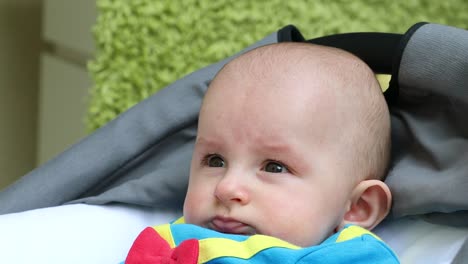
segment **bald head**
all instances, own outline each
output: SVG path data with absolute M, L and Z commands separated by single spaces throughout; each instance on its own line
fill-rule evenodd
M 385 175 L 389 160 L 390 140 L 390 124 L 388 110 L 379 85 L 371 69 L 357 57 L 343 50 L 303 43 L 280 43 L 261 47 L 243 54 L 226 65 L 218 74 L 211 84 L 205 98 L 205 102 L 224 98 L 238 102 L 235 111 L 244 111 L 244 115 L 260 115 L 266 112 L 287 110 L 274 106 L 276 101 L 287 107 L 291 118 L 299 119 L 307 126 L 318 126 L 323 130 L 317 140 L 337 142 L 342 149 L 340 158 L 336 164 L 347 164 L 362 179 L 382 179 Z M 201 117 L 207 108 L 204 103 L 201 112 Z M 222 85 L 227 82 L 234 85 Z

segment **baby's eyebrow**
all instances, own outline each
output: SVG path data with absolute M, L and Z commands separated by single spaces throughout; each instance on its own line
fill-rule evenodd
M 271 153 L 276 153 L 293 154 L 294 152 L 291 147 L 290 145 L 284 144 L 259 144 L 258 146 L 258 150 L 265 151 Z
M 195 146 L 196 145 L 200 147 L 213 148 L 218 148 L 222 145 L 218 141 L 211 139 L 210 139 L 203 137 L 197 137 L 195 142 Z
M 255 150 L 258 152 L 265 154 L 272 154 L 284 156 L 296 156 L 297 154 L 289 144 L 278 143 L 274 143 L 270 142 L 266 143 L 258 142 L 258 143 Z
M 292 144 L 275 142 L 259 142 L 256 151 L 257 151 L 265 155 L 272 155 L 272 158 L 276 158 L 285 159 L 289 164 L 291 166 L 297 170 L 302 171 L 306 169 L 308 165 L 305 161 L 302 153 L 296 148 Z

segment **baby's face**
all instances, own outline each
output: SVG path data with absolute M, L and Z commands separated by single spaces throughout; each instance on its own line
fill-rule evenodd
M 249 77 L 227 76 L 212 83 L 211 89 L 204 102 L 200 115 L 197 139 L 192 160 L 189 187 L 184 206 L 184 215 L 187 222 L 226 233 L 243 234 L 262 234 L 276 237 L 300 246 L 308 246 L 317 244 L 333 233 L 335 228 L 341 224 L 345 213 L 350 205 L 349 197 L 353 188 L 348 164 L 343 156 L 340 140 L 343 132 L 339 128 L 341 120 L 334 99 L 325 89 L 314 89 L 308 85 L 304 91 L 305 82 L 314 82 L 301 78 L 290 78 L 283 80 L 272 78 L 268 80 L 249 80 Z

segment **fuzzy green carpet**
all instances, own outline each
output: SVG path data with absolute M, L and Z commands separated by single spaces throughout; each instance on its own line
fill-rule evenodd
M 170 83 L 193 71 L 231 55 L 236 52 L 288 24 L 295 24 L 307 39 L 342 32 L 370 31 L 403 33 L 416 22 L 424 21 L 468 28 L 468 0 L 447 0 L 443 1 L 421 0 L 397 0 L 391 1 L 363 0 L 359 1 L 295 0 L 290 1 L 276 0 L 253 1 L 247 0 L 97 0 L 99 14 L 97 22 L 93 30 L 97 47 L 96 57 L 89 64 L 88 68 L 94 81 L 94 85 L 91 89 L 89 111 L 86 119 L 88 130 L 92 131 L 112 119 L 117 115 Z

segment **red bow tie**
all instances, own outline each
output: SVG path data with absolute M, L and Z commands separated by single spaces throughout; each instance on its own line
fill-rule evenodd
M 199 245 L 197 239 L 192 239 L 184 241 L 180 245 L 173 249 L 170 246 L 153 228 L 149 227 L 141 232 L 131 247 L 124 264 L 196 264 L 198 260 L 199 250 Z

